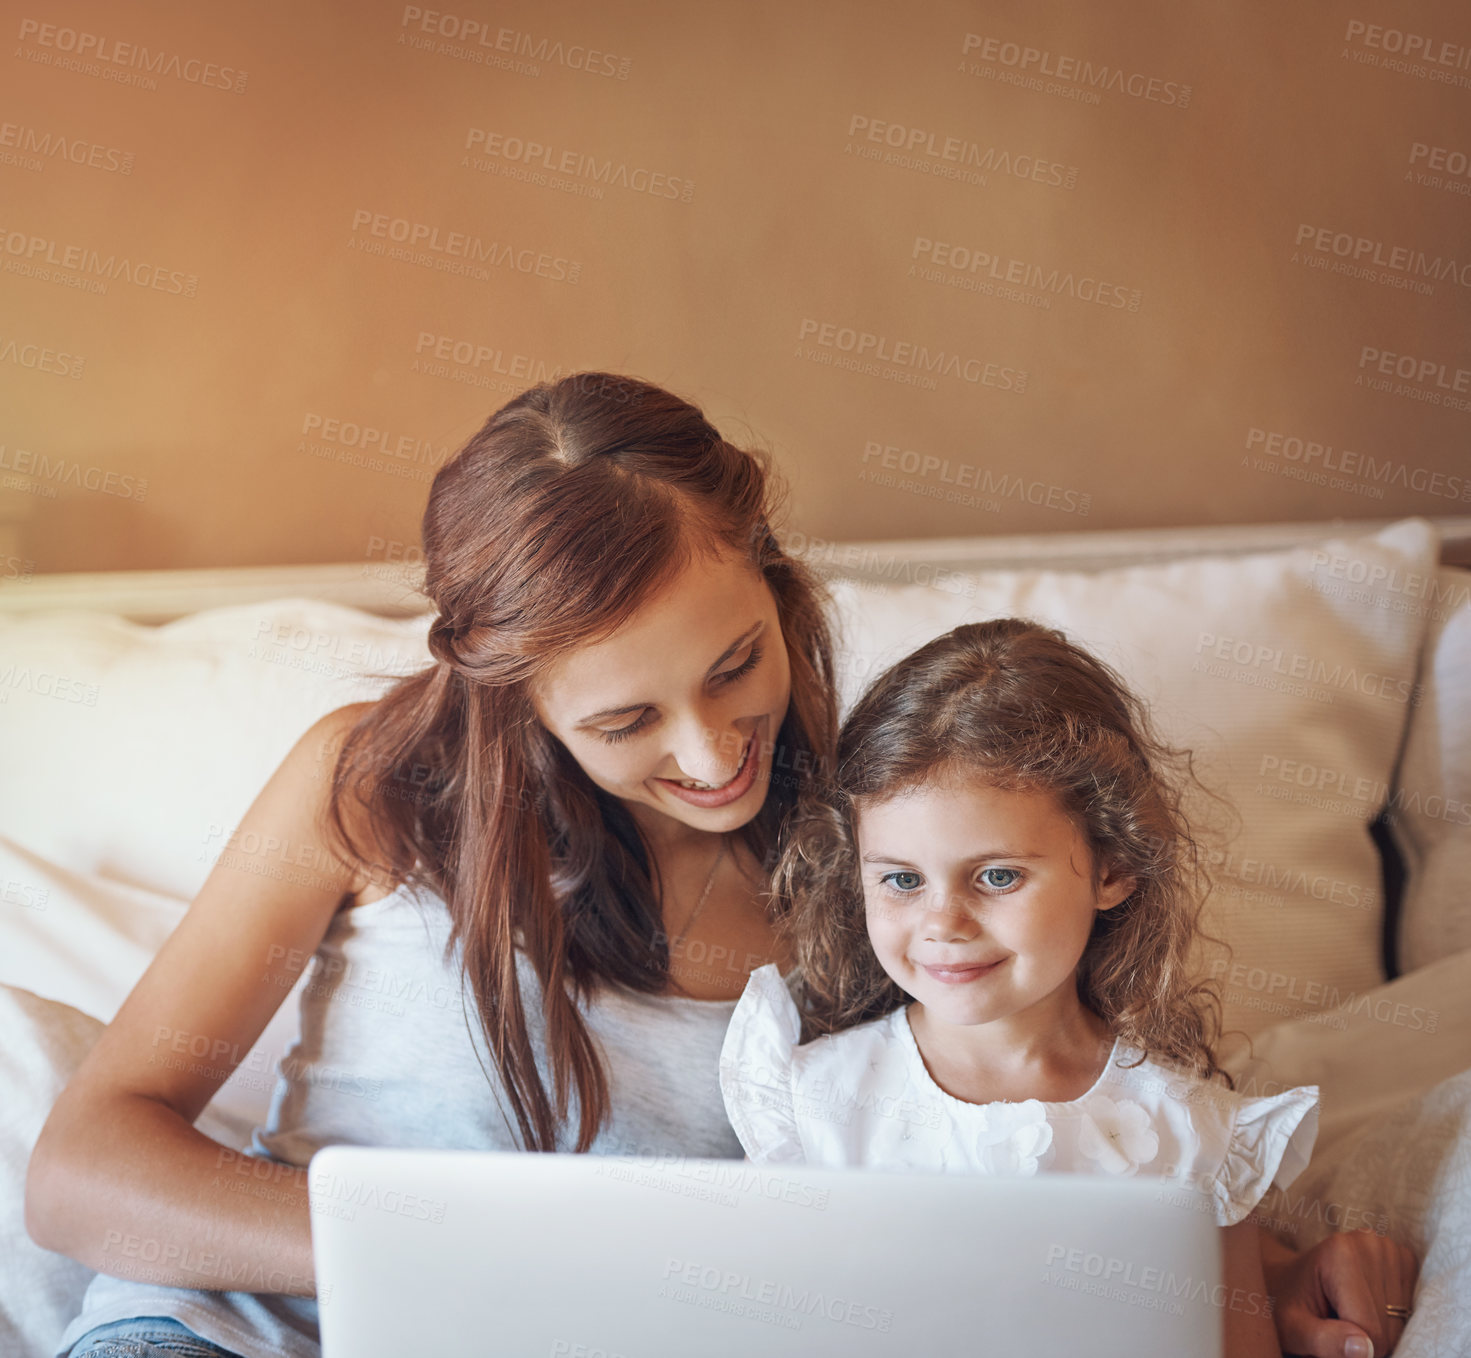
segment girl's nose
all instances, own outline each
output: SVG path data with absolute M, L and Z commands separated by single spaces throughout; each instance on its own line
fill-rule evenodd
M 935 896 L 926 911 L 921 924 L 926 940 L 935 942 L 966 941 L 973 937 L 977 928 L 975 920 L 962 899 L 947 894 Z

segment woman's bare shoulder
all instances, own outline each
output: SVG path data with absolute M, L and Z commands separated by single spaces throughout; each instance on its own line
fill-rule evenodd
M 380 865 L 392 858 L 383 836 L 383 823 L 375 814 L 379 786 L 392 780 L 394 770 L 380 766 L 372 748 L 360 748 L 350 753 L 346 765 L 341 764 L 342 752 L 354 730 L 379 704 L 371 700 L 344 705 L 322 716 L 302 739 L 313 741 L 315 776 L 321 780 L 316 811 L 323 824 L 330 824 L 333 784 L 340 788 L 335 810 L 349 844 L 362 850 L 362 856 Z M 346 907 L 368 904 L 391 893 L 401 884 L 400 880 L 369 864 L 358 861 Z

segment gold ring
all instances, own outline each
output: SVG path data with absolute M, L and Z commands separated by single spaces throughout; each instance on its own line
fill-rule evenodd
M 1402 1320 L 1406 1320 L 1412 1315 L 1412 1308 L 1408 1307 L 1386 1304 L 1385 1309 L 1386 1313 L 1391 1316 Z

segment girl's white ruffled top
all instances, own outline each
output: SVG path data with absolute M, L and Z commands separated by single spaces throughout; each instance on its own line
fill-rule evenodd
M 721 1055 L 721 1087 L 729 1119 L 751 1160 L 758 1163 L 881 1167 L 1008 1175 L 1064 1172 L 1164 1178 L 1209 1196 L 1219 1225 L 1233 1225 L 1247 1216 L 1274 1184 L 1286 1188 L 1307 1165 L 1318 1127 L 1318 1089 L 1304 1086 L 1266 1097 L 1248 1097 L 1147 1059 L 1136 1065 L 1140 1052 L 1117 1041 L 1097 1082 L 1083 1097 L 1063 1103 L 1032 1101 L 973 1104 L 954 1098 L 936 1084 L 924 1064 L 903 1007 L 880 1019 L 799 1047 L 800 1014 L 776 966 L 768 964 L 753 973 L 731 1019 Z

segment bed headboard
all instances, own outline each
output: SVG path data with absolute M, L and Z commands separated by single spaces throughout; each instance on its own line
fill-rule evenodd
M 1392 520 L 1339 520 L 1031 535 L 835 542 L 791 530 L 782 535 L 785 547 L 826 576 L 882 580 L 895 578 L 895 563 L 924 563 L 934 569 L 961 572 L 1047 567 L 1077 571 L 1093 571 L 1203 555 L 1229 556 L 1284 549 L 1344 533 L 1370 533 Z M 155 625 L 205 609 L 293 596 L 327 600 L 389 617 L 410 616 L 430 607 L 421 592 L 422 567 L 412 562 L 366 562 L 227 568 L 28 575 L 0 581 L 0 617 L 69 610 L 104 612 Z M 1430 517 L 1442 539 L 1442 564 L 1471 567 L 1471 515 Z

